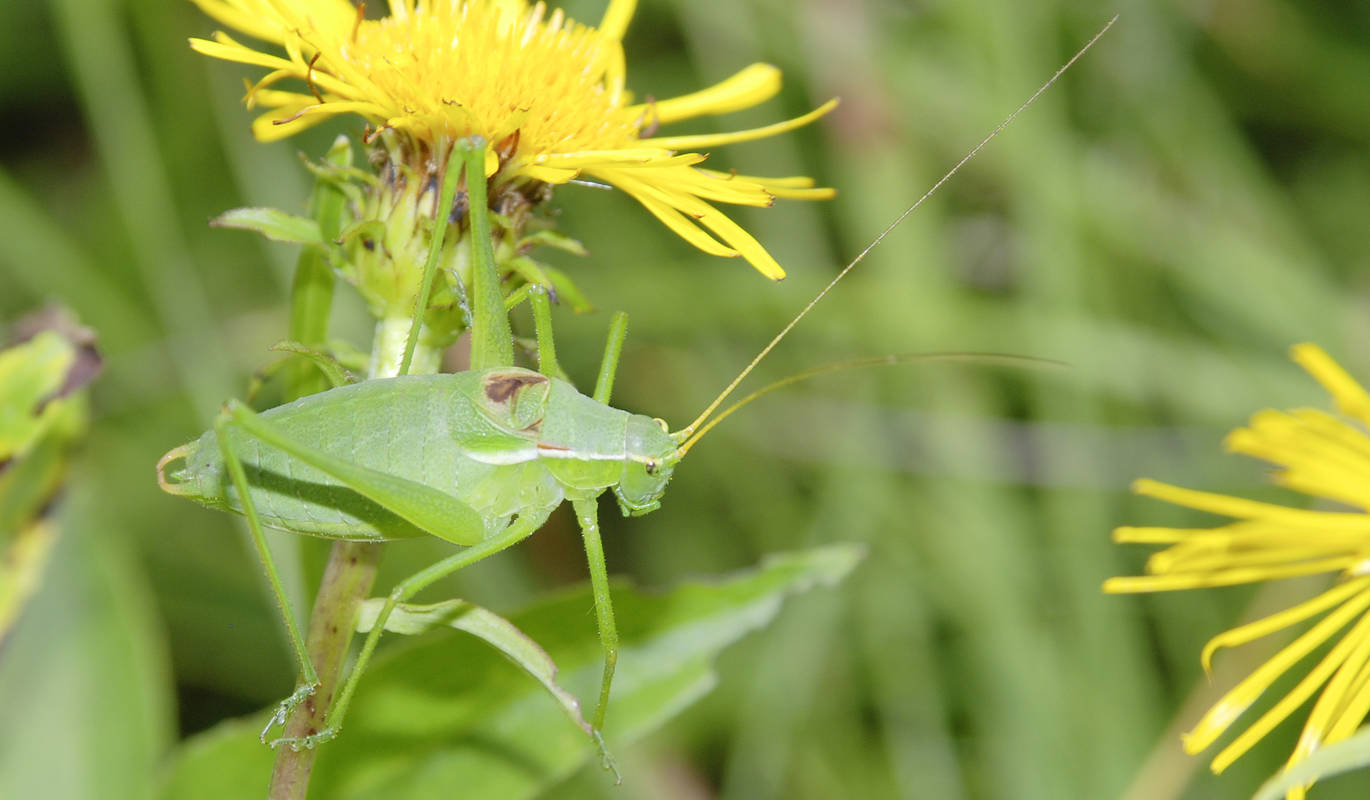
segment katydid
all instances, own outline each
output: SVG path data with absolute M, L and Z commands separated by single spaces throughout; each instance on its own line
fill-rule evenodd
M 540 289 L 528 292 L 537 334 L 539 370 L 513 367 L 507 318 L 490 252 L 483 180 L 468 181 L 474 272 L 473 370 L 449 375 L 403 375 L 334 388 L 261 413 L 230 400 L 211 431 L 165 455 L 157 467 L 162 488 L 212 507 L 244 513 L 282 609 L 302 671 L 302 684 L 272 719 L 274 724 L 312 691 L 317 680 L 267 550 L 261 526 L 335 539 L 379 541 L 433 535 L 464 548 L 394 586 L 364 642 L 357 660 L 318 734 L 271 742 L 307 748 L 336 736 L 358 682 L 395 607 L 444 576 L 513 545 L 535 532 L 561 503 L 569 499 L 584 537 L 604 658 L 598 701 L 591 722 L 596 738 L 603 727 L 617 655 L 618 642 L 597 518 L 598 496 L 610 489 L 625 516 L 656 510 L 676 466 L 696 442 L 726 415 L 763 393 L 830 368 L 819 368 L 772 384 L 715 416 L 715 411 L 760 361 L 880 242 L 1041 94 L 1102 35 L 1102 31 L 846 266 L 758 355 L 690 425 L 673 433 L 659 420 L 608 406 L 627 323 L 615 318 L 594 392 L 587 397 L 561 378 L 551 334 L 549 299 Z M 484 144 L 461 143 L 443 182 L 443 207 L 451 207 L 459 149 L 469 175 L 480 175 Z M 896 363 L 929 356 L 881 358 L 847 364 Z M 422 299 L 416 306 L 409 350 L 419 323 Z M 434 258 L 430 255 L 423 297 L 431 280 Z

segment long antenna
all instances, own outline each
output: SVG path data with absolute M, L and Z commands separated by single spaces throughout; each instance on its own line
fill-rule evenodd
M 926 192 L 892 222 L 879 234 L 769 342 L 691 424 L 672 435 L 680 441 L 696 442 L 695 433 L 753 370 L 827 294 L 897 227 L 937 191 L 1042 94 L 1048 89 L 1106 33 L 1119 18 L 1115 14 L 1089 41 L 1024 102 L 1011 113 Z M 682 447 L 679 453 L 683 456 L 688 447 Z
M 850 369 L 875 366 L 889 366 L 928 362 L 971 362 L 1026 367 L 1065 367 L 1065 362 L 1035 357 L 993 353 L 955 352 L 934 352 L 929 353 L 893 354 L 831 363 L 807 369 L 780 379 L 750 393 L 713 417 L 694 434 L 682 443 L 677 450 L 681 457 L 700 439 L 730 415 L 763 396 L 796 383 L 826 374 Z

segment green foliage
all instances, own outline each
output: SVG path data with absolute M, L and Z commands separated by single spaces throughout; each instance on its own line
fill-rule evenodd
M 419 798 L 449 796 L 454 786 L 474 797 L 531 798 L 594 759 L 595 747 L 567 716 L 566 699 L 555 703 L 534 679 L 518 673 L 500 653 L 549 678 L 526 644 L 513 643 L 508 628 L 495 623 L 500 632 L 462 627 L 476 636 L 425 636 L 393 648 L 371 667 L 348 720 L 345 734 L 321 751 L 312 788 L 318 796 L 333 798 Z M 613 590 L 623 640 L 611 715 L 610 747 L 621 748 L 647 734 L 712 688 L 717 679 L 711 666 L 722 649 L 774 618 L 786 596 L 837 583 L 857 565 L 862 550 L 851 546 L 833 546 L 771 557 L 759 568 L 708 582 L 691 582 L 661 594 L 647 594 L 622 581 Z M 259 723 L 230 722 L 191 740 L 169 773 L 161 797 L 239 798 L 259 792 L 271 770 L 271 754 L 257 743 Z M 566 685 L 582 696 L 591 696 L 599 676 L 601 656 L 587 589 L 579 589 L 541 601 L 510 618 L 517 629 L 544 648 Z M 405 633 L 430 628 L 436 621 L 415 611 L 406 615 Z

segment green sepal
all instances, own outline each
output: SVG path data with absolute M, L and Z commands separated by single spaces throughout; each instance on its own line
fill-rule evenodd
M 550 280 L 559 302 L 566 303 L 574 313 L 586 313 L 594 311 L 595 307 L 585 294 L 571 279 L 564 271 L 543 263 L 542 270 Z
M 510 271 L 530 284 L 540 286 L 549 291 L 555 291 L 550 277 L 546 272 L 542 264 L 526 256 L 515 256 L 506 259 L 499 265 L 503 268 Z
M 357 378 L 352 374 L 331 354 L 303 343 L 291 340 L 283 340 L 271 346 L 269 350 L 300 356 L 307 359 L 315 365 L 333 388 L 348 384 L 357 382 Z
M 349 244 L 356 239 L 371 240 L 374 246 L 379 246 L 385 240 L 386 228 L 384 221 L 373 219 L 355 221 L 344 227 L 339 234 L 339 244 Z
M 585 295 L 564 272 L 527 256 L 515 256 L 504 261 L 501 266 L 513 272 L 529 284 L 544 287 L 558 304 L 565 303 L 576 313 L 592 312 L 594 308 Z
M 522 237 L 517 244 L 517 248 L 522 251 L 541 246 L 548 247 L 582 257 L 588 256 L 589 252 L 582 243 L 577 240 L 550 229 L 544 229 Z
M 350 341 L 343 339 L 331 339 L 328 343 L 328 352 L 341 366 L 353 373 L 364 373 L 369 367 L 371 357 L 369 353 L 357 347 Z
M 278 209 L 257 207 L 231 209 L 210 221 L 211 226 L 251 231 L 256 232 L 274 241 L 303 245 L 324 246 L 326 242 L 316 220 L 289 214 Z

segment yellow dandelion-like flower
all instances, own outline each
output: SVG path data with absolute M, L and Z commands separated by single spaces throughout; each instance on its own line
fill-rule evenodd
M 1304 493 L 1358 509 L 1353 511 L 1306 510 L 1181 488 L 1143 479 L 1134 486 L 1136 492 L 1187 507 L 1230 517 L 1235 521 L 1209 530 L 1122 526 L 1113 533 L 1117 542 L 1170 545 L 1149 558 L 1145 576 L 1112 578 L 1103 585 L 1108 593 L 1131 593 L 1232 585 L 1321 573 L 1338 573 L 1338 583 L 1317 597 L 1263 619 L 1223 632 L 1205 646 L 1201 658 L 1206 671 L 1216 650 L 1240 645 L 1321 616 L 1317 622 L 1220 699 L 1184 739 L 1185 750 L 1194 754 L 1208 747 L 1279 678 L 1321 645 L 1337 640 L 1293 689 L 1217 754 L 1210 766 L 1219 773 L 1308 700 L 1320 692 L 1286 768 L 1300 762 L 1319 747 L 1347 738 L 1365 720 L 1370 704 L 1370 514 L 1370 395 L 1317 345 L 1301 344 L 1292 349 L 1292 357 L 1330 392 L 1341 415 L 1313 409 L 1265 410 L 1254 415 L 1248 427 L 1237 429 L 1226 440 L 1228 449 L 1278 464 L 1277 483 Z M 1287 798 L 1302 798 L 1306 787 L 1289 791 Z
M 491 147 L 486 169 L 493 199 L 510 190 L 537 199 L 540 189 L 584 177 L 620 188 L 688 242 L 709 254 L 744 258 L 771 279 L 784 278 L 784 271 L 755 239 L 711 203 L 768 206 L 777 198 L 826 199 L 834 194 L 805 177 L 766 178 L 702 169 L 699 149 L 778 135 L 809 123 L 833 108 L 834 100 L 801 117 L 765 127 L 719 134 L 657 136 L 659 125 L 747 108 L 769 99 L 780 89 L 779 69 L 755 63 L 713 87 L 673 99 L 635 103 L 625 88 L 625 59 L 621 42 L 637 0 L 611 0 L 598 29 L 579 24 L 539 2 L 530 6 L 526 0 L 390 0 L 390 15 L 372 20 L 348 0 L 192 0 L 221 24 L 283 49 L 284 56 L 263 52 L 219 32 L 211 40 L 191 39 L 193 49 L 213 57 L 265 67 L 271 71 L 248 90 L 247 103 L 268 109 L 252 124 L 255 135 L 264 141 L 286 137 L 338 114 L 359 114 L 435 164 L 455 139 L 482 135 Z M 304 84 L 292 90 L 275 88 L 289 78 Z

